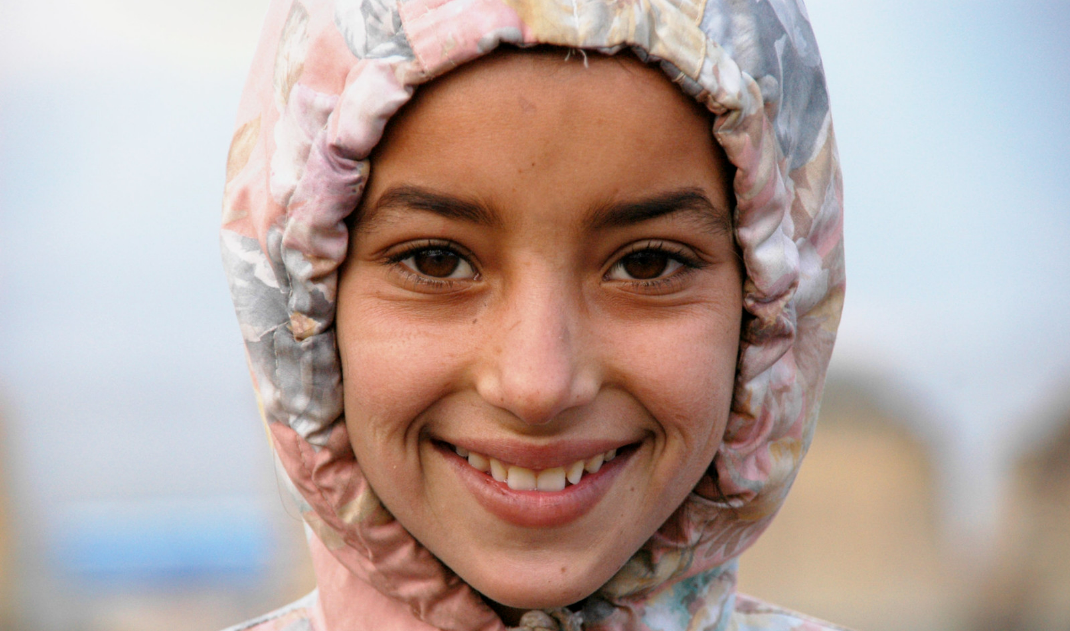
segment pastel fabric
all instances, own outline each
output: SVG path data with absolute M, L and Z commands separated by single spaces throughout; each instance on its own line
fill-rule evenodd
M 735 233 L 745 265 L 744 322 L 732 409 L 724 440 L 710 471 L 672 517 L 580 611 L 554 610 L 525 613 L 522 628 L 568 631 L 679 631 L 695 629 L 823 629 L 829 625 L 735 594 L 735 559 L 765 530 L 783 501 L 810 442 L 843 301 L 842 183 L 819 52 L 801 0 L 388 0 L 275 0 L 242 99 L 228 160 L 221 236 L 223 255 L 258 398 L 279 465 L 285 470 L 304 517 L 319 587 L 309 598 L 233 629 L 338 631 L 393 630 L 505 631 L 505 625 L 473 590 L 429 553 L 385 510 L 363 476 L 347 438 L 334 322 L 338 268 L 347 252 L 346 216 L 357 206 L 370 169 L 367 159 L 387 123 L 418 86 L 505 43 L 526 46 L 542 43 L 614 53 L 626 48 L 653 64 L 715 115 L 712 132 L 735 167 Z

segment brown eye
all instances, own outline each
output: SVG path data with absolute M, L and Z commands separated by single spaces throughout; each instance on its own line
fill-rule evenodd
M 605 279 L 613 281 L 650 281 L 667 278 L 676 274 L 684 267 L 698 267 L 686 253 L 665 249 L 665 246 L 652 245 L 642 249 L 636 249 L 617 260 L 606 274 Z
M 659 277 L 665 272 L 671 259 L 665 252 L 652 250 L 644 250 L 630 254 L 622 259 L 620 263 L 622 270 L 634 279 L 647 280 Z
M 415 273 L 428 278 L 437 279 L 473 279 L 477 276 L 474 269 L 465 257 L 450 248 L 442 247 L 426 247 L 413 250 L 406 256 L 395 260 Z
M 425 275 L 438 278 L 448 277 L 456 271 L 460 264 L 461 260 L 457 254 L 448 250 L 436 249 L 425 249 L 413 254 L 413 265 L 417 271 Z

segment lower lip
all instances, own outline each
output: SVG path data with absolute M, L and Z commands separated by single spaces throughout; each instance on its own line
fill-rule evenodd
M 605 495 L 634 452 L 630 450 L 607 463 L 596 473 L 585 473 L 579 484 L 566 486 L 564 490 L 555 492 L 523 491 L 515 490 L 470 466 L 467 462 L 447 447 L 438 446 L 447 462 L 454 468 L 465 485 L 486 510 L 503 520 L 517 526 L 529 528 L 549 528 L 563 526 L 580 518 L 592 509 Z

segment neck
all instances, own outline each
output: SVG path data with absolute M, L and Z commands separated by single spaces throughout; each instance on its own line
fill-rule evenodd
M 483 599 L 488 605 L 501 619 L 504 624 L 509 627 L 517 627 L 520 623 L 520 619 L 526 610 L 507 606 L 492 600 L 484 596 Z

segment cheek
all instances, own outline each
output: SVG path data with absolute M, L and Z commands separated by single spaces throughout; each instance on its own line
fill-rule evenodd
M 462 374 L 462 352 L 467 343 L 467 336 L 446 326 L 429 324 L 426 320 L 417 322 L 397 310 L 383 309 L 372 300 L 355 300 L 346 311 L 347 321 L 339 326 L 339 350 L 343 360 L 345 409 L 351 428 L 359 422 L 360 436 L 352 436 L 354 441 L 382 443 L 400 440 L 414 440 L 419 415 L 450 390 Z
M 731 403 L 738 351 L 739 325 L 737 320 L 706 312 L 704 308 L 691 316 L 643 322 L 640 331 L 624 324 L 610 333 L 620 380 L 656 420 L 672 447 L 711 453 L 719 442 Z

